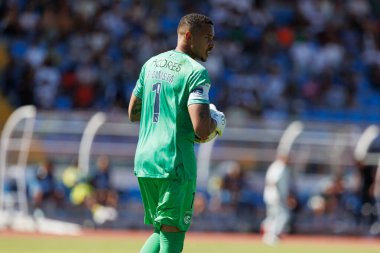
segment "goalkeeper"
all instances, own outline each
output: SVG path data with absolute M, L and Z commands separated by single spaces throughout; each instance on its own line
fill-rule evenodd
M 180 20 L 177 30 L 178 39 L 176 48 L 153 57 L 144 64 L 130 100 L 128 112 L 130 121 L 140 121 L 139 139 L 135 156 L 135 163 L 134 172 L 138 179 L 145 211 L 144 223 L 153 225 L 154 231 L 146 241 L 141 250 L 142 253 L 173 253 L 182 252 L 186 232 L 189 228 L 192 219 L 194 198 L 196 189 L 196 162 L 194 148 L 194 142 L 205 142 L 210 140 L 216 135 L 222 135 L 226 122 L 223 114 L 210 104 L 209 99 L 210 79 L 207 71 L 197 60 L 206 61 L 213 47 L 214 31 L 213 22 L 206 16 L 199 14 L 188 14 Z

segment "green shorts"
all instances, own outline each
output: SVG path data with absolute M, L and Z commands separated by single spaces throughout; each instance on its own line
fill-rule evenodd
M 185 181 L 163 178 L 146 178 L 138 177 L 138 181 L 143 202 L 145 211 L 144 224 L 153 224 L 155 228 L 159 230 L 163 224 L 176 227 L 181 231 L 186 231 L 189 229 L 193 213 L 193 208 L 196 186 L 196 180 L 189 180 Z

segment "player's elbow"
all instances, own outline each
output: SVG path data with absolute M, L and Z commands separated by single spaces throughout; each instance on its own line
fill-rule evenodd
M 137 122 L 137 120 L 135 118 L 129 117 L 130 122 Z
M 202 132 L 195 132 L 196 136 L 197 136 L 201 139 L 205 139 L 210 135 L 205 134 Z
M 140 121 L 140 116 L 138 115 L 133 115 L 129 114 L 129 116 L 128 116 L 130 121 L 132 122 L 136 122 Z
M 211 130 L 208 128 L 203 127 L 201 126 L 197 126 L 199 127 L 195 127 L 194 130 L 195 134 L 201 139 L 205 139 L 211 134 Z
M 142 104 L 142 100 L 139 98 L 133 95 L 132 96 L 129 104 L 128 111 L 128 116 L 130 121 L 133 122 L 140 121 Z
M 193 124 L 195 134 L 201 139 L 205 139 L 207 138 L 212 134 L 216 127 L 216 124 L 214 120 L 210 119 L 210 120 L 203 121 L 199 121 L 195 124 Z

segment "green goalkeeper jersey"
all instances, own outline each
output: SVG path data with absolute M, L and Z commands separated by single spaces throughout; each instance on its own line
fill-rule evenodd
M 196 178 L 196 162 L 194 148 L 194 138 L 195 134 L 187 107 L 191 104 L 200 103 L 209 104 L 209 98 L 210 80 L 207 70 L 199 63 L 186 54 L 172 50 L 158 55 L 151 58 L 145 63 L 141 70 L 140 75 L 133 92 L 134 95 L 142 99 L 142 104 L 140 124 L 139 137 L 135 158 L 135 175 L 139 177 L 164 178 L 192 179 Z

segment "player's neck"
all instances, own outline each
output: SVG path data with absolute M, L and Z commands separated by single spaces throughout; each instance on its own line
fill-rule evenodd
M 194 58 L 193 53 L 192 55 L 191 51 L 188 47 L 188 46 L 182 44 L 178 44 L 176 48 L 175 47 L 175 51 L 183 53 L 188 55 L 192 58 Z

